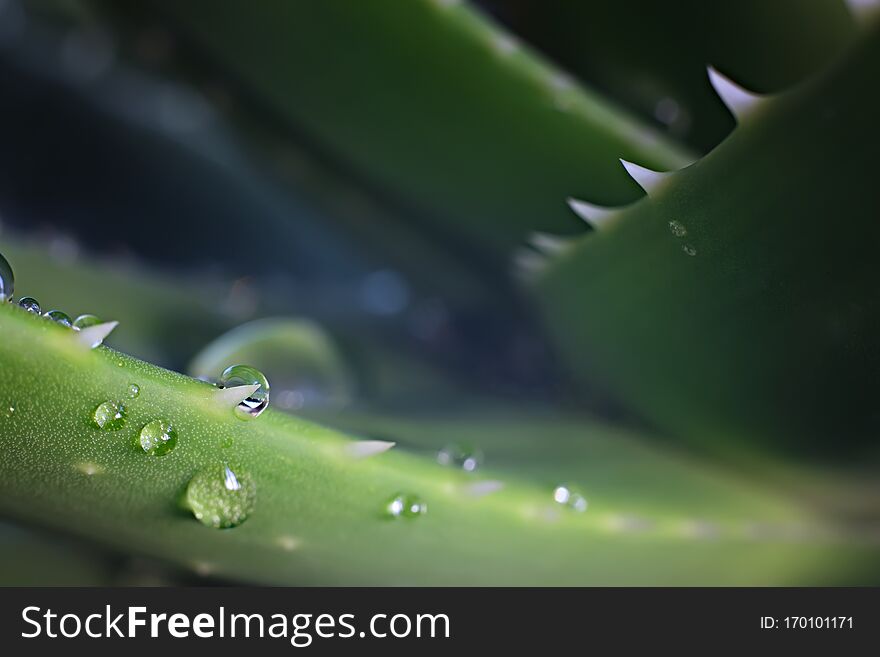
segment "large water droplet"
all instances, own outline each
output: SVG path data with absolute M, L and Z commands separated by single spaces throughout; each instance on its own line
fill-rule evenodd
M 680 238 L 685 237 L 688 232 L 686 228 L 683 224 L 676 220 L 668 221 L 668 224 L 670 231 L 675 237 Z
M 186 502 L 196 518 L 207 526 L 220 529 L 235 527 L 245 521 L 253 511 L 256 500 L 256 485 L 248 473 L 237 467 L 224 464 L 218 464 L 199 471 L 190 481 L 186 490 Z
M 567 485 L 559 485 L 554 490 L 553 497 L 555 502 L 577 512 L 582 512 L 586 511 L 588 504 L 586 498 L 577 491 Z
M 96 426 L 107 431 L 115 431 L 123 428 L 126 422 L 126 411 L 124 406 L 120 403 L 108 400 L 100 404 L 93 412 L 93 420 Z
M 62 311 L 58 310 L 51 310 L 46 312 L 44 316 L 49 319 L 64 326 L 68 327 L 72 327 L 72 322 L 71 318 L 67 314 Z
M 76 329 L 79 330 L 102 323 L 102 320 L 97 316 L 90 314 L 84 314 L 79 316 L 72 322 L 72 326 Z
M 480 450 L 467 445 L 453 444 L 445 447 L 438 452 L 436 461 L 442 465 L 456 467 L 469 472 L 475 471 L 482 463 L 483 459 L 483 455 Z
M 153 420 L 144 426 L 141 431 L 139 437 L 139 443 L 144 452 L 150 455 L 157 456 L 164 456 L 173 450 L 177 446 L 178 435 L 171 423 L 165 420 Z
M 244 365 L 235 365 L 227 368 L 222 374 L 218 382 L 221 387 L 226 388 L 244 385 L 256 385 L 260 386 L 252 395 L 237 405 L 235 409 L 236 417 L 243 420 L 250 420 L 256 418 L 269 406 L 269 383 L 265 376 L 258 370 L 252 367 Z
M 698 253 L 695 247 L 689 244 L 686 244 L 682 246 L 682 248 L 683 252 L 689 256 L 694 256 Z
M 414 518 L 423 515 L 427 512 L 427 504 L 417 496 L 409 493 L 396 493 L 387 503 L 385 509 L 387 516 L 394 518 Z
M 140 386 L 135 383 L 131 383 L 128 387 L 128 397 L 131 399 L 135 399 L 139 396 L 140 392 Z
M 14 275 L 11 266 L 2 254 L 0 254 L 0 302 L 7 301 L 11 301 L 14 290 Z
M 41 314 L 41 309 L 40 305 L 38 301 L 32 297 L 23 297 L 18 301 L 19 306 L 27 311 L 36 314 Z

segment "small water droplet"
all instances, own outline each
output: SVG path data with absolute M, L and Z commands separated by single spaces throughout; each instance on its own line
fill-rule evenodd
M 668 224 L 670 231 L 673 235 L 678 238 L 682 238 L 686 236 L 688 231 L 684 225 L 680 222 L 676 220 L 670 220 Z
M 189 482 L 186 492 L 186 502 L 196 518 L 207 526 L 220 529 L 234 527 L 244 522 L 254 510 L 256 499 L 256 485 L 248 473 L 238 467 L 225 464 L 218 464 L 199 471 Z
M 58 310 L 50 310 L 44 314 L 45 317 L 59 324 L 66 327 L 71 327 L 72 323 L 71 318 L 67 314 L 62 311 Z
M 128 397 L 131 399 L 135 399 L 139 396 L 140 392 L 140 386 L 135 383 L 131 383 L 128 387 Z
M 244 365 L 234 365 L 226 369 L 222 374 L 219 380 L 219 385 L 224 388 L 246 385 L 256 385 L 260 386 L 252 395 L 237 405 L 235 409 L 235 416 L 243 420 L 252 420 L 264 412 L 269 403 L 269 383 L 265 376 L 258 370 L 252 367 Z
M 682 248 L 683 252 L 689 256 L 694 256 L 698 253 L 695 247 L 689 244 L 686 244 L 682 246 Z
M 79 330 L 102 323 L 102 320 L 97 316 L 90 314 L 84 314 L 77 317 L 72 323 L 73 328 Z
M 442 465 L 456 467 L 471 473 L 476 470 L 481 466 L 483 459 L 483 455 L 480 450 L 467 445 L 453 444 L 445 447 L 438 452 L 436 461 Z
M 22 297 L 18 303 L 20 307 L 31 313 L 37 314 L 41 314 L 41 309 L 40 305 L 38 301 L 32 297 Z
M 572 510 L 578 512 L 585 512 L 588 506 L 588 503 L 585 497 L 569 486 L 565 485 L 559 485 L 554 490 L 553 497 L 555 502 Z
M 156 419 L 150 422 L 142 428 L 139 437 L 139 443 L 144 452 L 150 455 L 157 456 L 163 456 L 169 453 L 176 447 L 178 439 L 178 435 L 176 430 L 169 421 Z
M 107 431 L 115 431 L 123 428 L 126 422 L 126 411 L 124 406 L 120 403 L 108 400 L 97 406 L 93 413 L 93 421 L 97 427 Z
M 12 300 L 14 289 L 14 274 L 11 266 L 2 254 L 0 254 L 0 302 Z
M 14 414 L 16 410 L 15 406 L 13 404 L 9 404 L 4 410 L 5 410 L 5 415 L 8 417 L 12 417 Z
M 427 512 L 427 505 L 418 496 L 407 493 L 396 493 L 387 503 L 385 509 L 388 516 L 394 518 L 414 518 L 423 515 Z

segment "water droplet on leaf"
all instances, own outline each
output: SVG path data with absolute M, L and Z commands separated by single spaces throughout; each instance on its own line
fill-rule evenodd
M 224 464 L 218 464 L 199 471 L 189 482 L 186 492 L 186 502 L 196 518 L 208 527 L 221 529 L 234 527 L 244 522 L 253 511 L 256 500 L 256 485 L 247 472 L 237 467 Z
M 128 387 L 128 397 L 131 399 L 135 399 L 139 396 L 140 392 L 140 386 L 134 383 L 130 383 Z
M 37 314 L 41 314 L 41 309 L 40 305 L 38 301 L 32 297 L 23 297 L 18 302 L 19 306 L 29 312 Z
M 483 455 L 481 451 L 470 446 L 458 444 L 453 444 L 445 447 L 438 452 L 436 461 L 442 465 L 456 467 L 469 472 L 475 471 L 482 463 L 483 459 Z
M 685 244 L 682 248 L 683 252 L 689 256 L 694 256 L 698 253 L 695 247 L 689 244 Z
M 77 317 L 72 324 L 73 328 L 79 330 L 102 323 L 102 320 L 97 316 L 90 314 L 84 314 Z
M 2 254 L 0 254 L 0 302 L 7 301 L 11 301 L 14 290 L 14 275 L 11 266 Z
M 100 404 L 93 412 L 93 421 L 97 427 L 107 431 L 115 431 L 120 429 L 126 424 L 126 414 L 125 407 L 120 403 L 108 400 Z
M 389 517 L 396 518 L 414 518 L 423 515 L 427 512 L 427 505 L 418 496 L 407 493 L 398 493 L 391 498 L 386 505 L 386 513 Z
M 553 497 L 555 502 L 572 510 L 578 512 L 585 512 L 588 506 L 588 503 L 585 497 L 569 486 L 565 485 L 559 485 L 554 490 Z
M 668 221 L 668 224 L 670 231 L 675 237 L 680 238 L 687 236 L 687 229 L 683 224 L 676 220 Z
M 153 420 L 144 426 L 141 431 L 139 437 L 139 443 L 144 452 L 150 455 L 157 456 L 164 456 L 173 450 L 177 446 L 178 434 L 170 422 L 163 420 Z
M 265 376 L 258 370 L 252 367 L 244 365 L 235 365 L 226 369 L 222 374 L 219 380 L 219 385 L 224 388 L 234 387 L 244 385 L 256 385 L 260 386 L 252 395 L 237 405 L 235 409 L 235 414 L 239 419 L 248 420 L 256 418 L 269 406 L 269 383 Z
M 71 318 L 67 314 L 62 311 L 58 310 L 51 310 L 46 312 L 44 316 L 49 319 L 63 326 L 67 327 L 71 327 L 72 323 Z

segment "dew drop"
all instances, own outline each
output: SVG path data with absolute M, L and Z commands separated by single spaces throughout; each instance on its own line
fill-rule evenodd
M 234 527 L 244 522 L 253 511 L 256 500 L 256 485 L 248 473 L 237 467 L 224 464 L 218 464 L 203 469 L 193 476 L 187 487 L 185 496 L 186 502 L 195 517 L 206 526 L 221 529 Z
M 22 297 L 18 303 L 20 307 L 31 313 L 37 314 L 41 314 L 41 309 L 40 305 L 38 301 L 32 297 Z
M 6 417 L 12 417 L 14 414 L 16 410 L 14 404 L 9 404 L 4 410 Z
M 396 493 L 387 503 L 385 509 L 387 516 L 394 518 L 414 518 L 423 515 L 427 513 L 427 505 L 418 496 L 407 493 Z
M 235 365 L 227 368 L 222 374 L 218 382 L 220 387 L 226 388 L 244 385 L 256 385 L 260 386 L 253 394 L 235 407 L 235 414 L 239 419 L 246 420 L 254 419 L 264 412 L 269 403 L 269 383 L 265 376 L 258 370 L 252 367 L 244 365 Z
M 77 317 L 72 323 L 73 328 L 79 330 L 102 323 L 102 320 L 97 316 L 90 314 L 84 314 Z
M 139 396 L 140 392 L 140 387 L 137 383 L 132 383 L 128 385 L 128 390 L 127 392 L 129 399 L 135 399 Z
M 686 228 L 683 224 L 676 220 L 673 220 L 668 222 L 669 229 L 673 236 L 677 238 L 682 238 L 686 236 L 688 232 Z
M 97 406 L 93 413 L 93 419 L 94 423 L 97 427 L 106 431 L 116 431 L 124 427 L 126 420 L 126 411 L 124 406 L 120 403 L 108 400 Z
M 12 300 L 14 289 L 14 275 L 11 266 L 2 254 L 0 254 L 0 302 Z
M 686 244 L 682 246 L 682 248 L 683 252 L 689 256 L 694 256 L 698 253 L 695 247 L 689 244 Z
M 139 437 L 139 444 L 145 453 L 154 456 L 163 456 L 169 453 L 176 447 L 178 439 L 178 435 L 176 430 L 169 421 L 156 419 L 150 422 L 142 428 Z
M 51 310 L 46 312 L 44 316 L 49 319 L 63 326 L 68 327 L 72 327 L 72 322 L 71 318 L 67 314 L 62 311 L 58 310 Z
M 445 466 L 449 466 L 459 468 L 467 472 L 473 472 L 481 466 L 483 461 L 483 455 L 480 450 L 467 445 L 453 444 L 445 447 L 438 452 L 437 457 L 437 462 Z
M 565 485 L 559 485 L 554 489 L 553 496 L 555 502 L 572 510 L 578 512 L 582 512 L 587 511 L 588 503 L 585 497 L 569 486 Z

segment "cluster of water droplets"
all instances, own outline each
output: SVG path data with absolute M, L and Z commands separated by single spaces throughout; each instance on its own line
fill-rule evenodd
M 423 515 L 427 513 L 427 505 L 421 498 L 414 494 L 403 492 L 398 492 L 388 500 L 385 509 L 386 515 L 391 518 L 415 518 Z
M 570 510 L 580 513 L 584 512 L 588 509 L 588 504 L 587 500 L 580 492 L 568 485 L 558 485 L 553 492 L 553 498 L 556 503 Z
M 81 314 L 74 319 L 62 310 L 52 309 L 44 312 L 38 300 L 29 296 L 23 296 L 18 299 L 18 306 L 27 312 L 42 316 L 61 325 L 77 331 L 103 323 L 101 319 L 91 314 Z M 14 302 L 14 273 L 11 266 L 4 256 L 0 253 L 0 302 Z
M 190 480 L 185 491 L 185 502 L 197 519 L 207 526 L 220 529 L 236 527 L 247 519 L 256 504 L 256 485 L 248 472 L 239 466 L 223 462 L 200 469 Z M 264 412 L 269 403 L 269 382 L 261 371 L 246 365 L 233 365 L 224 370 L 217 382 L 219 389 L 243 386 L 256 386 L 255 390 L 234 408 L 234 415 L 241 420 L 253 420 Z M 178 445 L 179 435 L 173 422 L 163 418 L 155 418 L 143 425 L 138 433 L 136 443 L 145 455 L 160 457 L 170 454 Z M 438 451 L 437 460 L 441 465 L 457 468 L 469 473 L 477 470 L 483 463 L 483 453 L 475 447 L 461 444 L 451 444 Z M 128 413 L 125 402 L 113 399 L 104 401 L 92 410 L 91 420 L 98 429 L 109 432 L 119 431 L 126 426 Z M 397 492 L 384 505 L 385 516 L 396 519 L 421 517 L 427 513 L 427 504 L 416 494 L 409 492 Z M 584 512 L 588 505 L 586 497 L 568 485 L 558 485 L 553 492 L 553 500 L 571 511 Z M 76 331 L 103 323 L 96 315 L 86 314 L 73 319 L 60 310 L 50 310 L 43 316 Z M 0 254 L 0 301 L 12 301 L 14 288 L 13 272 L 7 261 Z M 17 304 L 27 312 L 42 314 L 39 302 L 31 297 L 22 297 Z M 142 389 L 135 383 L 129 383 L 125 395 L 129 404 L 138 399 Z M 668 226 L 675 237 L 681 239 L 687 235 L 687 229 L 677 221 L 671 221 Z M 230 447 L 233 441 L 228 438 L 220 442 L 221 447 Z M 6 414 L 12 416 L 15 407 L 10 405 Z M 686 244 L 683 248 L 690 256 L 692 247 Z
M 678 239 L 684 239 L 688 233 L 687 228 L 680 222 L 676 220 L 672 220 L 668 222 L 669 230 L 674 237 Z M 689 256 L 694 256 L 698 253 L 696 249 L 691 243 L 684 243 L 682 246 L 682 251 Z
M 442 465 L 461 469 L 467 472 L 474 472 L 482 465 L 483 459 L 483 455 L 482 451 L 470 445 L 456 444 L 451 444 L 441 449 L 437 454 L 436 461 Z

